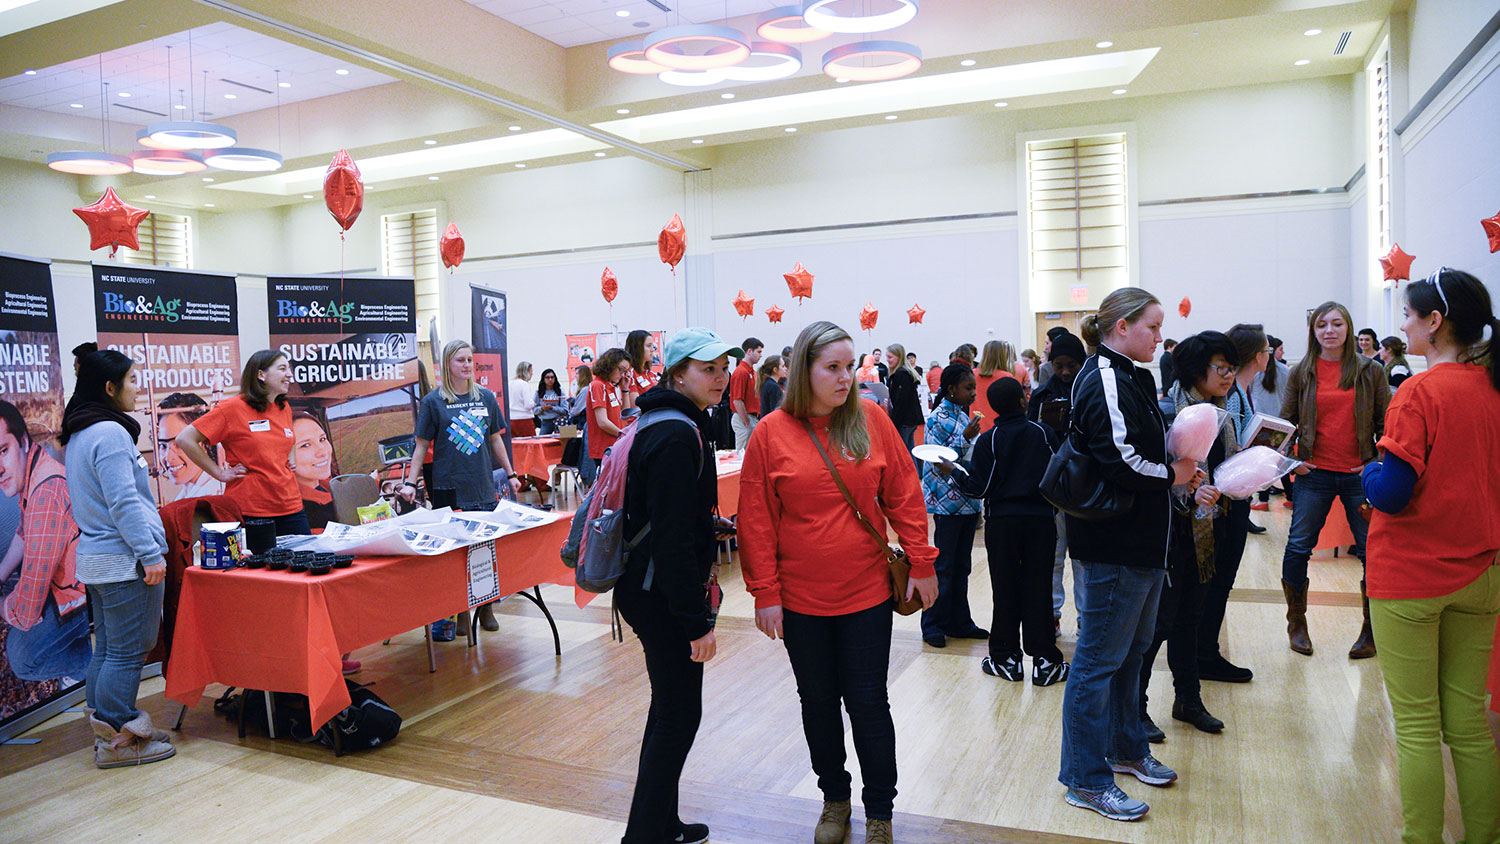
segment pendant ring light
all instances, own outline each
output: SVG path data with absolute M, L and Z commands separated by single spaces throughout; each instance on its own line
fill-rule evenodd
M 147 126 L 147 133 L 153 142 L 165 149 L 185 150 L 196 149 L 218 149 L 231 146 L 237 142 L 238 136 L 234 129 L 214 123 L 195 121 L 162 121 Z
M 736 29 L 717 25 L 682 25 L 665 28 L 644 40 L 645 59 L 665 68 L 675 70 L 706 70 L 719 69 L 735 65 L 749 57 L 751 49 L 747 39 Z
M 609 48 L 607 62 L 610 67 L 623 73 L 644 75 L 661 73 L 668 69 L 645 58 L 645 48 L 642 41 L 637 40 L 615 44 Z
M 752 42 L 750 57 L 743 63 L 716 71 L 725 79 L 734 81 L 753 82 L 769 81 L 787 78 L 794 75 L 801 70 L 803 61 L 800 51 L 793 47 L 784 44 L 768 41 Z M 760 62 L 755 65 L 749 62 Z
M 191 152 L 168 149 L 144 149 L 132 152 L 129 156 L 134 172 L 145 175 L 166 176 L 178 175 L 203 171 L 207 168 L 202 156 Z
M 218 169 L 245 172 L 266 172 L 280 169 L 283 163 L 283 156 L 271 151 L 245 147 L 227 147 L 220 149 L 208 150 L 203 153 L 203 159 L 208 165 Z
M 791 5 L 776 8 L 762 15 L 757 21 L 756 34 L 760 37 L 768 40 L 786 44 L 798 44 L 815 42 L 830 37 L 832 32 L 815 28 L 807 24 L 803 16 L 801 5 Z
M 914 45 L 905 42 L 882 40 L 872 40 L 846 44 L 832 49 L 824 54 L 822 67 L 825 74 L 831 77 L 849 79 L 855 81 L 883 81 L 904 77 L 920 69 L 922 62 L 921 50 Z M 871 65 L 860 63 L 868 59 L 886 59 L 886 63 Z
M 837 0 L 807 0 L 802 5 L 802 17 L 808 27 L 843 34 L 866 34 L 893 29 L 911 21 L 918 13 L 918 0 L 894 0 L 900 4 L 898 8 L 884 13 L 869 15 L 841 15 L 828 10 Z
M 131 160 L 126 156 L 101 152 L 66 151 L 47 154 L 47 166 L 51 169 L 68 174 L 107 176 L 129 174 L 133 169 Z

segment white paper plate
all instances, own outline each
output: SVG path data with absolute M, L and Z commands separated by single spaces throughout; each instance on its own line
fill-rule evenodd
M 940 463 L 946 460 L 951 462 L 958 460 L 958 454 L 954 449 L 944 446 L 933 444 L 923 444 L 914 447 L 911 452 L 913 456 L 920 460 L 931 463 Z

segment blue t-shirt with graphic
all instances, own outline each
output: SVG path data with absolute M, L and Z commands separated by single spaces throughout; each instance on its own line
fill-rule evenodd
M 506 422 L 494 394 L 486 389 L 478 387 L 479 399 L 460 396 L 453 402 L 446 401 L 439 390 L 430 391 L 420 403 L 415 435 L 433 444 L 433 484 L 437 489 L 453 490 L 458 508 L 494 507 L 496 488 L 493 476 L 493 458 L 488 443 L 493 434 L 505 432 Z

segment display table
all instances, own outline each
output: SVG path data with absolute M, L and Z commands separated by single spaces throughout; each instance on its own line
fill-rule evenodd
M 731 469 L 721 466 L 719 472 L 717 483 L 718 493 L 718 513 L 725 518 L 731 518 L 737 515 L 739 502 L 741 470 L 737 464 Z
M 546 480 L 550 477 L 551 466 L 561 464 L 564 447 L 563 439 L 553 436 L 512 438 L 513 464 L 517 477 L 529 476 Z
M 222 571 L 191 567 L 185 572 L 174 632 L 174 646 L 166 672 L 166 696 L 192 708 L 198 702 L 206 685 L 215 682 L 241 688 L 306 694 L 315 730 L 351 703 L 341 671 L 341 655 L 467 609 L 467 552 L 463 548 L 440 555 L 359 558 L 352 567 L 317 577 L 280 571 L 237 569 Z M 574 572 L 563 564 L 557 553 L 569 531 L 570 517 L 495 539 L 496 568 L 502 596 L 520 593 L 544 583 L 573 584 Z

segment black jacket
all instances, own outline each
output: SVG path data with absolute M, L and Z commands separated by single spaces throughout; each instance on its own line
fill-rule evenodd
M 966 496 L 985 499 L 985 517 L 1024 516 L 1053 516 L 1053 508 L 1039 492 L 1038 488 L 1053 452 L 1053 436 L 1049 429 L 1018 412 L 996 418 L 991 428 L 981 434 L 974 446 L 968 475 L 960 477 L 959 486 Z
M 624 535 L 631 539 L 649 522 L 652 528 L 640 547 L 630 555 L 626 571 L 616 586 L 616 591 L 642 588 L 648 560 L 655 562 L 650 592 L 664 600 L 665 605 L 689 640 L 696 640 L 712 630 L 705 588 L 716 557 L 713 516 L 717 503 L 717 478 L 709 417 L 685 396 L 658 385 L 637 399 L 643 413 L 662 407 L 675 408 L 697 422 L 701 438 L 680 421 L 664 419 L 639 432 L 631 447 L 625 493 L 626 523 Z
M 1156 396 L 1156 384 L 1150 372 L 1103 344 L 1096 355 L 1088 357 L 1074 383 L 1072 415 L 1075 443 L 1098 461 L 1103 478 L 1134 494 L 1133 508 L 1123 516 L 1089 521 L 1067 516 L 1067 535 L 1070 554 L 1075 560 L 1159 569 L 1165 568 L 1171 517 L 1169 495 L 1172 479 L 1166 453 L 1164 424 Z
M 890 419 L 898 428 L 907 427 L 918 427 L 924 425 L 924 418 L 917 390 L 916 378 L 906 368 L 902 367 L 893 372 L 886 381 L 891 405 Z
M 1071 383 L 1065 386 L 1055 374 L 1031 394 L 1026 415 L 1028 419 L 1035 422 L 1040 421 L 1039 415 L 1041 407 L 1051 400 L 1071 398 Z M 1061 430 L 1055 433 L 1062 434 Z

